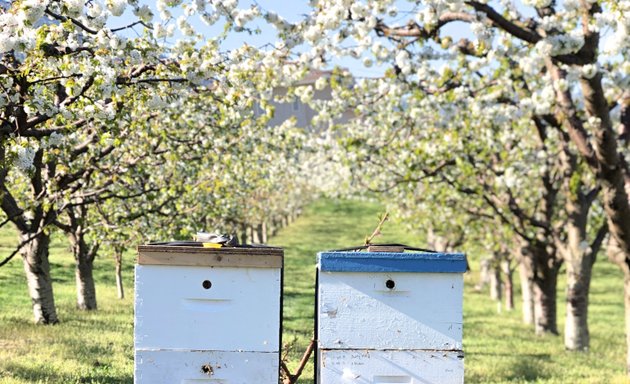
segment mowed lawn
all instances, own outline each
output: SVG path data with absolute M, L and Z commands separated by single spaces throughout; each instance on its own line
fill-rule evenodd
M 102 255 L 96 262 L 96 273 L 99 310 L 95 312 L 80 312 L 75 309 L 74 269 L 72 257 L 63 238 L 54 238 L 51 260 L 55 295 L 61 325 L 44 327 L 34 325 L 21 262 L 19 257 L 0 269 L 0 383 L 133 383 L 133 276 L 134 250 L 126 254 L 124 274 L 127 297 L 121 301 L 116 298 L 113 261 L 109 255 Z M 590 303 L 591 350 L 586 353 L 571 353 L 564 350 L 561 336 L 536 337 L 530 327 L 521 324 L 520 303 L 516 291 L 517 311 L 497 314 L 497 305 L 488 298 L 487 292 L 475 292 L 474 286 L 478 278 L 478 255 L 470 254 L 471 271 L 465 275 L 464 313 L 464 345 L 467 383 L 630 383 L 624 373 L 625 347 L 621 272 L 601 255 L 595 266 Z M 377 224 L 382 209 L 379 205 L 365 202 L 320 200 L 307 208 L 302 216 L 270 240 L 271 244 L 285 247 L 284 342 L 291 346 L 289 356 L 292 369 L 313 335 L 315 256 L 318 251 L 360 245 Z M 400 242 L 423 247 L 422 236 L 416 236 L 394 219 L 385 224 L 380 242 Z M 0 234 L 0 259 L 8 254 L 16 236 L 11 231 L 3 230 Z M 564 284 L 562 278 L 559 285 L 559 328 L 563 327 L 564 305 Z M 313 367 L 310 363 L 299 383 L 312 383 Z

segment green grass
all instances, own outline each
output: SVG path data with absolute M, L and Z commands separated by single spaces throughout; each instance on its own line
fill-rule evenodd
M 40 326 L 33 324 L 33 317 L 21 260 L 19 256 L 0 269 L 0 383 L 133 383 L 133 377 L 133 271 L 132 255 L 128 256 L 123 274 L 129 295 L 123 300 L 117 299 L 113 260 L 108 258 L 99 258 L 96 262 L 95 276 L 99 310 L 93 313 L 75 310 L 76 294 L 74 283 L 74 261 L 63 238 L 54 237 L 51 252 L 51 272 L 58 314 L 62 322 L 54 326 Z M 16 243 L 16 237 L 9 231 L 1 231 L 0 236 L 0 255 L 4 256 L 11 252 L 7 245 Z
M 87 313 L 75 310 L 74 270 L 73 261 L 62 239 L 55 239 L 51 259 L 55 282 L 54 289 L 61 325 L 41 327 L 33 325 L 30 305 L 20 259 L 16 259 L 0 270 L 0 383 L 133 383 L 133 253 L 126 255 L 124 274 L 128 298 L 120 302 L 116 297 L 112 258 L 102 257 L 95 262 L 99 308 L 97 312 Z M 517 311 L 497 315 L 496 304 L 489 299 L 487 292 L 478 293 L 473 288 L 478 277 L 476 260 L 472 257 L 471 264 L 473 271 L 465 275 L 464 318 L 464 347 L 466 355 L 466 383 L 629 383 L 624 374 L 625 348 L 621 271 L 602 257 L 596 264 L 593 278 L 590 311 L 591 349 L 586 353 L 571 353 L 564 350 L 561 336 L 536 337 L 531 328 L 522 324 L 517 292 Z M 290 358 L 293 369 L 313 333 L 315 255 L 318 251 L 358 245 L 375 227 L 381 208 L 374 203 L 322 200 L 313 204 L 290 226 L 280 231 L 269 243 L 285 247 L 284 343 L 292 344 Z M 422 247 L 422 237 L 408 232 L 403 226 L 392 221 L 385 224 L 384 235 L 378 242 L 394 241 Z M 15 236 L 8 231 L 0 231 L 0 256 L 9 253 L 8 245 L 15 243 Z M 563 327 L 564 305 L 564 283 L 562 278 L 559 285 L 559 328 Z M 299 383 L 312 383 L 313 367 L 309 364 Z

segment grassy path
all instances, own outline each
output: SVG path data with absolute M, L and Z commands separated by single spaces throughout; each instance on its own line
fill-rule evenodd
M 133 383 L 133 253 L 127 255 L 124 275 L 128 296 L 123 302 L 116 299 L 112 260 L 106 257 L 97 260 L 96 275 L 100 309 L 92 314 L 74 310 L 74 270 L 73 261 L 64 242 L 56 239 L 51 257 L 56 301 L 62 324 L 52 327 L 34 326 L 20 259 L 0 268 L 0 384 L 52 383 Z M 521 324 L 517 301 L 517 311 L 496 315 L 496 304 L 488 299 L 487 294 L 473 291 L 478 263 L 472 257 L 473 272 L 465 275 L 464 318 L 464 347 L 466 355 L 466 383 L 628 383 L 623 371 L 625 352 L 621 273 L 602 256 L 595 266 L 590 303 L 591 350 L 587 353 L 571 353 L 564 351 L 561 336 L 536 337 L 530 328 Z M 308 207 L 302 216 L 272 239 L 271 244 L 285 247 L 284 342 L 294 344 L 290 358 L 294 365 L 311 338 L 313 329 L 315 258 L 317 252 L 360 244 L 376 225 L 380 207 L 372 203 L 321 200 Z M 393 222 L 387 222 L 381 242 L 395 241 L 420 246 L 424 245 L 420 239 Z M 558 289 L 559 329 L 563 327 L 564 305 L 564 283 L 561 279 Z M 15 237 L 9 232 L 3 230 L 0 234 L 0 252 L 7 254 L 7 244 L 14 244 Z M 313 367 L 309 364 L 300 383 L 312 384 Z

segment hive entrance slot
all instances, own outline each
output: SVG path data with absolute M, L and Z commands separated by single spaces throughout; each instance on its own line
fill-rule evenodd
M 211 281 L 207 280 L 204 280 L 202 283 L 203 288 L 205 289 L 209 289 L 213 286 L 212 285 Z
M 386 287 L 391 290 L 392 289 L 394 289 L 396 284 L 395 283 L 393 280 L 390 279 L 386 281 L 385 284 Z

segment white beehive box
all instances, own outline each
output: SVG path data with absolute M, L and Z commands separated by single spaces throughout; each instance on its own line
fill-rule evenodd
M 346 383 L 393 383 L 434 384 L 462 383 L 464 370 L 462 343 L 462 316 L 463 272 L 467 269 L 464 254 L 365 252 L 321 252 L 318 256 L 317 323 L 317 382 L 323 384 Z
M 135 346 L 135 384 L 208 383 L 242 384 L 259 382 L 277 383 L 279 374 L 283 250 L 278 248 L 213 248 L 147 245 L 139 247 L 136 273 L 134 342 Z

